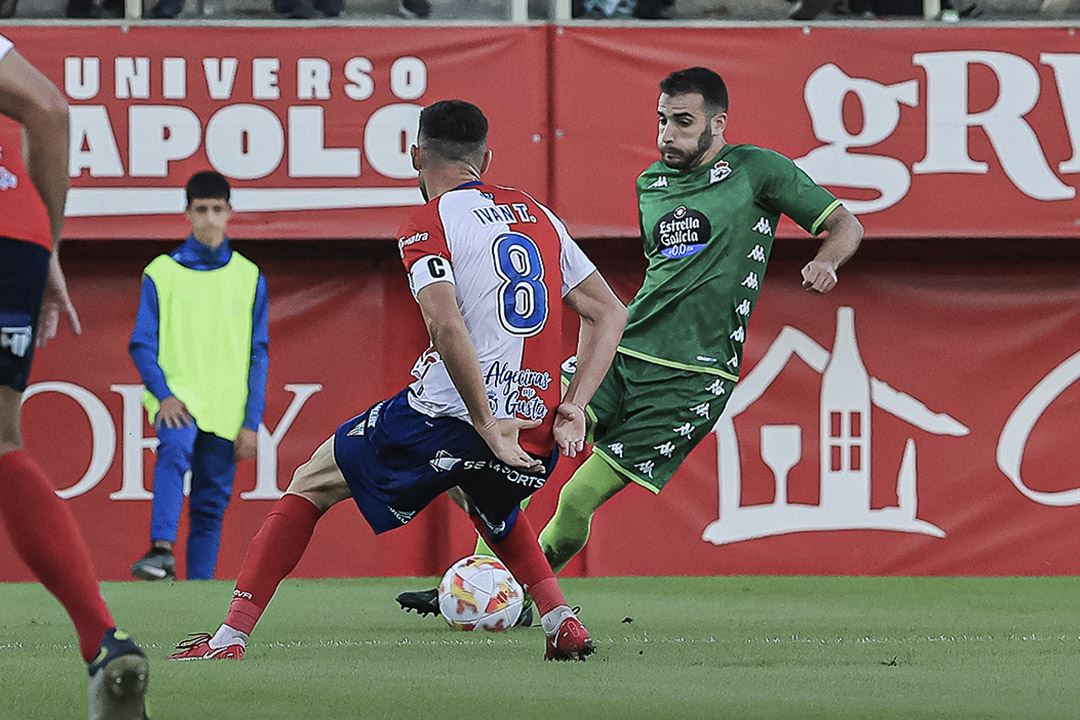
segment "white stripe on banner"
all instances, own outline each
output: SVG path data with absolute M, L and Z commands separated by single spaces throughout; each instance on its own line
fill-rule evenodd
M 237 189 L 232 192 L 232 206 L 237 212 L 269 212 L 411 206 L 422 205 L 424 201 L 417 187 L 409 188 L 277 188 Z M 66 217 L 126 216 L 182 213 L 185 206 L 184 188 L 74 188 L 69 191 L 66 209 Z

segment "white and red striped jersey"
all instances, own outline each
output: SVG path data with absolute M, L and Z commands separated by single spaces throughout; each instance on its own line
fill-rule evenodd
M 423 287 L 436 282 L 454 283 L 458 307 L 477 353 L 491 408 L 496 418 L 542 419 L 540 427 L 520 434 L 522 448 L 546 456 L 553 448 L 552 424 L 560 396 L 560 364 L 562 353 L 562 298 L 596 269 L 572 239 L 563 224 L 551 211 L 520 190 L 471 182 L 428 202 L 400 227 L 398 243 L 414 297 Z M 438 354 L 430 347 L 415 363 L 408 402 L 416 411 L 432 416 L 452 416 L 469 422 L 467 409 Z

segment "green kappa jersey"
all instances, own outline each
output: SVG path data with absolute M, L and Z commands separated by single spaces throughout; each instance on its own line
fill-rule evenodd
M 619 352 L 664 365 L 709 373 L 735 380 L 738 376 L 749 317 L 759 295 L 780 214 L 785 214 L 810 233 L 816 235 L 824 219 L 840 202 L 827 190 L 817 185 L 789 159 L 771 150 L 744 144 L 726 145 L 711 162 L 690 170 L 674 170 L 657 161 L 642 173 L 637 181 L 640 220 L 648 265 L 643 285 L 629 305 L 629 315 Z

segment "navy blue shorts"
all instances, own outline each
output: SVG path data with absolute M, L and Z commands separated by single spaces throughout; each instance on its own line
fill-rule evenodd
M 41 246 L 33 243 L 0 237 L 0 384 L 21 392 L 27 387 L 34 351 L 37 326 L 48 269 L 49 252 Z
M 408 403 L 406 389 L 341 425 L 335 433 L 335 459 L 364 517 L 377 534 L 402 526 L 442 493 L 457 485 L 470 497 L 487 528 L 489 538 L 496 543 L 513 527 L 521 501 L 543 486 L 554 469 L 558 455 L 557 450 L 543 460 L 546 468 L 542 474 L 526 474 L 501 463 L 469 423 L 455 418 L 427 416 L 414 410 Z

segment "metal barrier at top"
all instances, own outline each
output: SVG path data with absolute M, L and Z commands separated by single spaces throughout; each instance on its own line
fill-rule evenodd
M 400 20 L 399 13 L 420 22 L 435 21 L 465 22 L 558 23 L 600 20 L 666 19 L 679 23 L 756 21 L 761 22 L 845 19 L 858 21 L 871 20 L 880 15 L 895 19 L 953 22 L 975 18 L 1008 22 L 1032 20 L 1059 20 L 1072 13 L 1069 20 L 1080 16 L 1080 0 L 600 0 L 337 0 L 334 13 L 310 11 L 317 16 L 335 15 L 344 5 L 343 22 L 360 24 Z M 282 9 L 293 0 L 189 0 L 181 13 L 179 1 L 166 17 L 192 21 L 208 20 L 245 22 L 297 16 Z M 0 18 L 35 23 L 64 17 L 66 4 L 69 17 L 88 17 L 70 10 L 102 0 L 20 0 L 0 0 Z M 154 16 L 156 0 L 108 0 L 105 14 L 114 17 L 124 10 L 120 21 L 137 21 Z M 664 7 L 663 11 L 642 11 L 643 7 Z M 424 8 L 418 12 L 410 9 L 417 4 Z M 310 5 L 311 0 L 296 0 Z
M 550 19 L 555 22 L 568 22 L 572 20 L 572 0 L 549 0 Z M 529 21 L 529 0 L 509 0 L 509 18 L 512 23 L 523 23 Z M 129 20 L 135 20 L 142 19 L 144 14 L 143 0 L 124 0 L 125 18 Z M 196 7 L 199 15 L 206 15 L 206 0 L 197 0 Z

